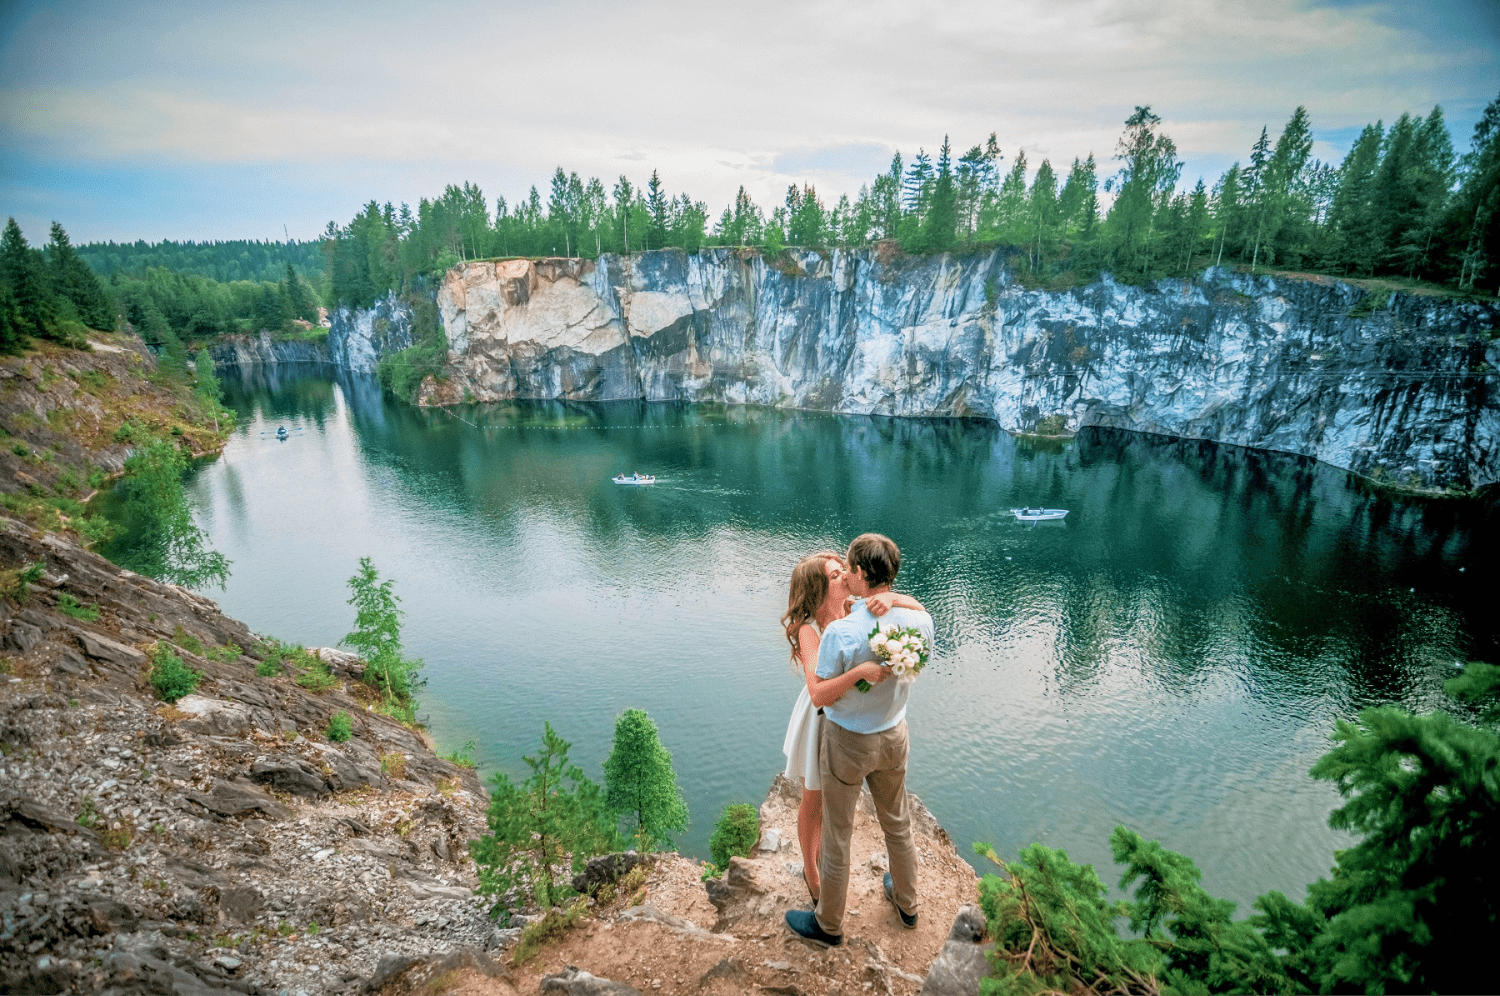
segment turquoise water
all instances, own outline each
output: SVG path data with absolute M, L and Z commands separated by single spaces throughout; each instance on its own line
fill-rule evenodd
M 716 815 L 730 801 L 759 802 L 782 761 L 779 747 L 798 686 L 778 623 L 791 566 L 801 554 L 873 530 L 895 537 L 906 555 L 898 586 L 926 603 L 937 622 L 938 655 L 912 693 L 910 783 L 968 855 L 978 839 L 1009 855 L 1032 840 L 1063 848 L 1116 881 L 1106 838 L 1120 822 L 1194 858 L 1210 891 L 1243 904 L 1271 888 L 1299 897 L 1348 839 L 1325 825 L 1337 792 L 1306 777 L 1337 718 L 1385 701 L 1425 710 L 1446 702 L 1440 685 L 1468 655 L 1494 657 L 1494 619 L 1476 592 L 1494 584 L 1489 509 L 1451 502 L 1405 503 L 1367 493 L 1342 473 L 1288 457 L 1116 432 L 1088 432 L 1066 446 L 1029 448 L 988 423 L 833 416 L 736 407 L 522 403 L 423 412 L 385 400 L 373 381 L 310 368 L 225 378 L 240 423 L 222 458 L 202 466 L 189 487 L 200 522 L 234 566 L 220 605 L 260 633 L 310 645 L 334 644 L 353 625 L 346 581 L 368 555 L 404 600 L 407 648 L 427 661 L 421 711 L 444 751 L 475 739 L 482 768 L 520 776 L 547 720 L 573 744 L 572 758 L 598 779 L 618 712 L 642 707 L 659 723 L 693 816 L 681 849 L 703 858 Z M 1023 526 L 1007 510 L 1023 503 L 1072 509 L 1065 521 Z M 633 469 L 660 475 L 654 488 L 620 488 L 608 478 Z

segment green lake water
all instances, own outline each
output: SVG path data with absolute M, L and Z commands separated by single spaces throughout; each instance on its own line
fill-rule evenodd
M 1067 445 L 1029 447 L 988 422 L 870 418 L 720 406 L 522 403 L 422 412 L 384 398 L 374 381 L 306 366 L 224 374 L 240 424 L 221 458 L 201 466 L 189 486 L 198 520 L 233 565 L 227 590 L 209 593 L 257 632 L 308 645 L 332 645 L 353 626 L 346 581 L 368 555 L 404 601 L 406 647 L 426 661 L 421 713 L 444 751 L 474 739 L 482 769 L 520 775 L 548 720 L 597 779 L 619 712 L 642 707 L 660 726 L 693 816 L 680 848 L 698 857 L 724 804 L 760 801 L 782 762 L 780 745 L 798 686 L 779 625 L 790 568 L 801 554 L 875 530 L 894 537 L 906 555 L 898 586 L 925 602 L 937 623 L 938 655 L 912 691 L 910 784 L 971 859 L 973 841 L 989 841 L 1005 856 L 1036 840 L 1096 864 L 1108 884 L 1118 879 L 1106 838 L 1121 822 L 1196 860 L 1208 889 L 1242 904 L 1272 888 L 1299 897 L 1349 838 L 1326 827 L 1337 791 L 1307 777 L 1336 720 L 1378 702 L 1436 709 L 1458 660 L 1495 656 L 1494 612 L 1478 592 L 1494 588 L 1493 508 L 1458 502 L 1407 502 L 1371 493 L 1344 473 L 1291 457 L 1110 431 L 1088 431 Z M 1065 521 L 1022 525 L 1007 510 L 1022 503 L 1071 509 Z M 617 487 L 610 476 L 635 470 L 660 476 L 651 488 Z

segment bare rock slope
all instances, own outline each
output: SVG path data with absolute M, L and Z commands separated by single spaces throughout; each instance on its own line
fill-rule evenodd
M 490 943 L 494 928 L 470 890 L 475 881 L 465 847 L 483 828 L 483 793 L 473 772 L 436 757 L 420 734 L 366 708 L 365 687 L 334 658 L 338 687 L 317 694 L 295 684 L 291 674 L 257 675 L 258 640 L 210 601 L 183 589 L 133 575 L 53 534 L 42 534 L 13 519 L 0 519 L 0 567 L 42 563 L 46 572 L 21 601 L 0 598 L 0 892 L 0 992 L 194 993 L 213 992 L 324 993 L 359 987 L 384 958 L 422 956 Z M 204 677 L 196 693 L 166 707 L 149 694 L 147 652 L 162 640 Z M 328 742 L 322 731 L 339 710 L 351 716 L 354 736 L 342 745 Z M 96 621 L 72 617 L 58 608 L 63 594 L 101 613 Z

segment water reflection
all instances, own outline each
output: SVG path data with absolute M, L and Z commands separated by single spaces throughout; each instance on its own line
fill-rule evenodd
M 282 368 L 231 381 L 231 401 L 244 417 L 223 459 L 202 469 L 193 489 L 205 527 L 235 565 L 222 605 L 258 630 L 304 643 L 334 642 L 350 628 L 345 581 L 368 554 L 406 599 L 408 645 L 428 662 L 425 708 L 445 749 L 476 738 L 485 764 L 516 773 L 547 718 L 575 743 L 574 756 L 597 775 L 619 710 L 644 707 L 661 725 L 695 818 L 685 847 L 703 855 L 715 815 L 726 802 L 758 800 L 780 761 L 781 732 L 797 688 L 777 625 L 790 566 L 801 553 L 872 529 L 893 535 L 907 553 L 901 584 L 934 610 L 941 651 L 912 699 L 913 784 L 964 848 L 981 838 L 1008 852 L 1037 839 L 1108 868 L 1108 830 L 1121 821 L 1199 860 L 1211 890 L 1244 902 L 1270 887 L 1298 895 L 1345 841 L 1323 823 L 1337 796 L 1305 776 L 1336 717 L 1377 701 L 1432 708 L 1455 659 L 1495 654 L 1495 622 L 1477 593 L 1494 585 L 1493 505 L 1403 502 L 1353 485 L 1347 476 L 1293 457 L 1096 429 L 1063 446 L 1020 443 L 986 422 L 847 417 L 722 406 L 526 403 L 426 411 L 389 403 L 372 380 L 332 371 Z M 1018 524 L 1007 510 L 1022 503 L 1072 509 L 1062 522 Z M 638 470 L 660 476 L 652 488 L 615 487 L 609 477 Z M 280 423 L 305 430 L 284 444 L 268 434 Z

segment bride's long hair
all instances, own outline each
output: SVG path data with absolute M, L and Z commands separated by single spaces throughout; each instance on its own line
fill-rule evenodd
M 824 550 L 806 556 L 794 567 L 790 584 L 787 611 L 781 618 L 791 650 L 791 663 L 794 671 L 799 667 L 800 646 L 798 634 L 802 625 L 816 622 L 818 612 L 828 596 L 829 582 L 825 565 L 830 558 L 842 562 L 842 557 L 835 552 Z

